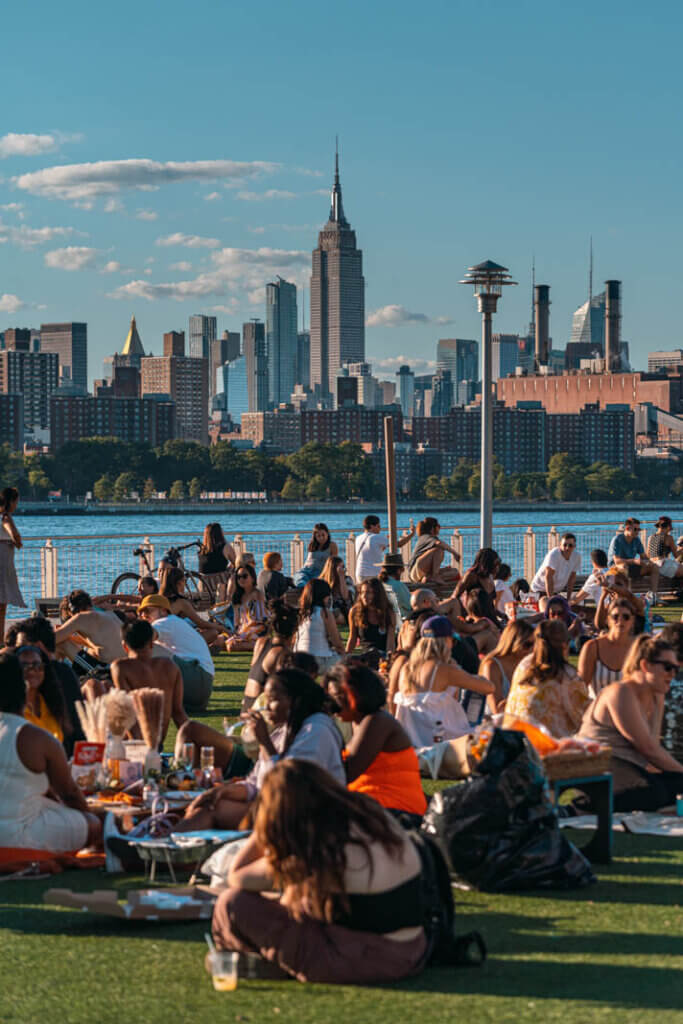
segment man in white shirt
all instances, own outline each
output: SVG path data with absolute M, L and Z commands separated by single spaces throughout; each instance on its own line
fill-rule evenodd
M 378 576 L 385 551 L 388 547 L 388 539 L 381 531 L 379 516 L 372 514 L 366 515 L 363 522 L 364 532 L 358 535 L 355 542 L 356 557 L 355 572 L 355 580 L 358 585 L 365 579 Z M 411 538 L 414 533 L 414 528 L 409 533 L 398 540 L 398 548 L 404 546 Z
M 170 604 L 167 598 L 158 594 L 153 594 L 144 598 L 139 605 L 139 615 L 153 625 L 159 646 L 171 656 L 180 669 L 183 679 L 183 703 L 186 711 L 190 714 L 206 710 L 212 691 L 215 669 L 209 648 L 201 635 L 188 621 L 170 613 Z
M 566 533 L 561 536 L 560 546 L 548 552 L 531 584 L 531 591 L 537 598 L 546 595 L 550 597 L 561 592 L 566 589 L 567 602 L 570 602 L 577 573 L 581 565 L 581 558 L 576 548 L 576 537 L 571 533 Z

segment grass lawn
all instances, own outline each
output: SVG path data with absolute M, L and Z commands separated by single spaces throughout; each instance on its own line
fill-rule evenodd
M 263 981 L 241 982 L 235 993 L 215 993 L 203 968 L 205 923 L 164 924 L 125 922 L 41 904 L 42 893 L 53 885 L 84 890 L 115 887 L 121 892 L 143 880 L 76 870 L 47 880 L 0 883 L 0 1020 L 3 1024 L 125 1022 L 148 1024 L 193 1021 L 367 1022 L 496 1022 L 551 1021 L 579 1024 L 590 1021 L 647 1022 L 664 1019 L 683 1023 L 683 844 L 671 840 L 615 834 L 615 859 L 610 867 L 597 869 L 599 884 L 575 893 L 500 895 L 456 891 L 458 931 L 481 930 L 489 947 L 489 960 L 482 968 L 434 969 L 413 980 L 392 986 L 362 989 Z M 218 674 L 207 721 L 220 729 L 223 717 L 236 715 L 249 659 L 246 654 L 217 658 Z

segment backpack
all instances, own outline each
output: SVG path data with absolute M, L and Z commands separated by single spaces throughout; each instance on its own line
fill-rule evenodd
M 480 966 L 486 958 L 487 950 L 483 937 L 477 930 L 461 936 L 455 935 L 455 909 L 448 867 L 439 847 L 431 837 L 422 832 L 411 832 L 410 836 L 419 854 L 422 868 L 424 919 L 423 923 L 428 943 L 425 964 L 443 966 L 463 965 Z

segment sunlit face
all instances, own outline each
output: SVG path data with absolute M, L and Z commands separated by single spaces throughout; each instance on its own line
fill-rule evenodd
M 313 535 L 316 542 L 320 545 L 325 545 L 329 538 L 329 533 L 324 529 L 316 528 Z
M 339 707 L 338 716 L 342 721 L 353 721 L 353 715 L 352 709 L 349 703 L 346 688 L 336 680 L 331 680 L 328 684 L 327 691 L 329 695 L 336 703 Z
M 644 670 L 647 681 L 651 684 L 656 693 L 666 695 L 670 687 L 672 680 L 678 672 L 679 664 L 674 652 L 665 650 L 661 653 L 660 657 L 650 662 L 642 661 L 641 666 Z
M 244 591 L 249 591 L 253 586 L 253 581 L 250 573 L 245 569 L 242 568 L 237 571 L 236 576 L 237 581 Z
M 572 538 L 563 538 L 560 543 L 560 550 L 567 561 L 576 547 L 576 541 Z
M 621 634 L 632 632 L 634 618 L 633 614 L 630 610 L 623 607 L 613 607 L 608 614 L 608 621 L 611 629 Z
M 276 680 L 271 678 L 267 681 L 264 692 L 266 700 L 266 713 L 270 723 L 274 726 L 282 725 L 286 723 L 291 709 L 291 699 L 288 693 Z
M 29 649 L 19 652 L 18 658 L 21 665 L 25 683 L 28 690 L 35 690 L 39 689 L 44 680 L 45 671 L 43 662 L 38 651 Z
M 374 592 L 373 587 L 365 582 L 360 588 L 359 595 L 361 603 L 366 608 L 372 606 Z
M 632 524 L 624 528 L 624 536 L 630 541 L 634 540 L 640 532 L 640 525 L 634 525 Z

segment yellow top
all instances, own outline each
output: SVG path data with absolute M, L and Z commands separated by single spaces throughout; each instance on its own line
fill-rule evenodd
M 63 730 L 53 715 L 40 694 L 38 694 L 38 711 L 36 715 L 27 705 L 24 710 L 24 717 L 28 722 L 46 730 L 50 733 L 62 744 L 64 737 Z
M 130 326 L 122 351 L 121 355 L 137 355 L 144 356 L 144 349 L 137 329 L 135 317 L 133 315 Z
M 535 680 L 523 683 L 519 681 L 530 661 L 528 656 L 515 669 L 504 713 L 538 726 L 545 726 L 553 737 L 558 738 L 574 735 L 580 727 L 584 711 L 590 702 L 586 684 L 571 666 L 567 665 L 559 678 L 550 679 L 542 682 Z M 504 718 L 503 727 L 507 727 Z

